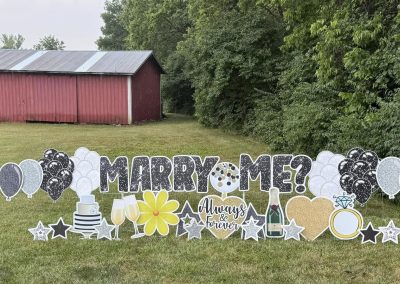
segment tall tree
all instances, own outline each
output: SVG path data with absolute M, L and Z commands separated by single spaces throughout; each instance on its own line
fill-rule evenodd
M 195 90 L 195 97 L 196 115 L 201 123 L 215 127 L 224 127 L 237 130 L 242 130 L 247 120 L 248 113 L 252 111 L 258 99 L 274 92 L 277 78 L 276 65 L 280 57 L 280 52 L 279 48 L 282 42 L 283 28 L 282 21 L 279 12 L 270 7 L 270 11 L 257 4 L 256 0 L 241 1 L 229 0 L 214 1 L 210 0 L 190 0 L 189 13 L 194 25 L 189 31 L 184 41 L 178 45 L 178 50 L 184 54 L 190 70 L 189 75 Z
M 20 49 L 25 39 L 22 35 L 18 34 L 19 35 L 6 34 L 2 34 L 0 40 L 1 45 L 0 46 L 3 49 Z
M 64 42 L 63 41 L 58 39 L 53 35 L 49 35 L 40 39 L 38 44 L 34 45 L 34 49 L 39 50 L 64 50 L 65 46 Z
M 154 50 L 156 57 L 162 62 L 167 74 L 163 76 L 162 83 L 162 93 L 164 108 L 167 111 L 186 113 L 193 113 L 194 108 L 193 97 L 193 89 L 187 75 L 185 59 L 181 53 L 177 52 L 177 44 L 184 39 L 184 37 L 191 25 L 188 13 L 188 1 L 184 0 L 127 0 L 124 5 L 123 22 L 128 33 L 126 44 L 127 48 L 132 49 L 147 49 Z
M 123 0 L 107 0 L 105 4 L 105 12 L 101 16 L 104 22 L 104 26 L 100 27 L 103 35 L 95 42 L 100 50 L 125 50 L 125 41 L 128 34 L 123 24 L 122 19 L 122 15 L 124 4 Z

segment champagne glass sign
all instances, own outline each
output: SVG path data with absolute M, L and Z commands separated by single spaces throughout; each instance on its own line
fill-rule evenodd
M 114 199 L 111 214 L 111 219 L 113 223 L 116 227 L 115 228 L 115 240 L 120 240 L 119 235 L 119 226 L 122 225 L 125 220 L 125 203 L 123 199 Z
M 135 195 L 131 195 L 123 198 L 125 202 L 125 213 L 127 218 L 133 223 L 134 227 L 134 235 L 131 236 L 131 239 L 139 238 L 144 236 L 146 234 L 142 233 L 139 233 L 138 227 L 137 224 L 137 220 L 139 219 L 140 213 L 138 204 Z

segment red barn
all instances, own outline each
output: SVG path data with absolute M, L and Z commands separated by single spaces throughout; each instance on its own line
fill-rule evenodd
M 164 72 L 151 51 L 46 51 L 24 50 L 0 50 L 0 121 L 30 121 L 53 122 L 83 123 L 124 124 L 149 120 L 157 120 L 161 119 L 160 76 Z

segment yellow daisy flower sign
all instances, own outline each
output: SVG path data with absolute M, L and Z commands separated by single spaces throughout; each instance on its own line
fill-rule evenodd
M 179 202 L 175 200 L 168 200 L 169 198 L 168 191 L 162 190 L 156 194 L 151 191 L 145 191 L 143 194 L 143 201 L 138 201 L 139 209 L 141 214 L 138 220 L 138 225 L 144 225 L 144 231 L 147 236 L 151 236 L 157 231 L 160 235 L 164 236 L 168 235 L 169 231 L 169 225 L 176 225 L 180 222 L 178 216 L 174 213 L 179 207 Z

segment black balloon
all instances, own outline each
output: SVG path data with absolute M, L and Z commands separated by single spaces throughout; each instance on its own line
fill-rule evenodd
M 64 189 L 65 189 L 71 185 L 73 177 L 72 173 L 68 170 L 67 169 L 63 169 L 56 175 L 63 181 Z
M 69 159 L 68 155 L 62 152 L 59 152 L 55 154 L 53 160 L 59 161 L 62 164 L 63 168 L 67 168 L 70 160 Z
M 343 160 L 339 163 L 338 170 L 341 175 L 342 175 L 346 173 L 351 172 L 352 166 L 353 168 L 354 161 L 348 158 Z
M 371 188 L 373 192 L 374 192 L 379 189 L 379 186 L 377 182 L 376 174 L 376 170 L 369 170 L 364 174 L 363 179 L 367 180 L 371 185 Z
M 360 156 L 358 160 L 363 161 L 364 161 L 369 165 L 370 169 L 376 169 L 377 165 L 378 165 L 379 159 L 376 153 L 371 151 L 364 151 Z
M 351 172 L 356 176 L 360 178 L 362 178 L 367 171 L 371 169 L 370 168 L 368 164 L 366 162 L 362 161 L 358 161 L 354 163 L 351 169 Z
M 343 190 L 344 190 L 349 194 L 351 194 L 353 190 L 353 184 L 355 180 L 355 179 L 352 173 L 345 173 L 341 176 L 340 180 L 340 184 Z
M 48 181 L 52 176 L 51 173 L 50 173 L 47 171 L 43 171 L 43 181 L 42 179 L 41 189 L 42 189 L 47 192 L 46 186 Z
M 48 192 L 49 195 L 53 200 L 57 200 L 61 195 L 64 189 L 68 188 L 71 185 L 73 177 L 73 173 L 75 166 L 73 162 L 66 153 L 58 151 L 54 149 L 49 149 L 44 152 L 43 157 L 39 162 L 43 170 L 43 181 L 41 187 L 44 191 Z
M 56 161 L 54 160 L 49 163 L 47 167 L 47 171 L 53 175 L 51 176 L 56 176 L 61 169 L 63 169 L 63 168 L 62 164 L 58 161 Z
M 42 168 L 43 171 L 47 170 L 47 166 L 49 163 L 51 161 L 45 158 L 43 158 L 38 161 L 38 162 Z
M 43 156 L 44 158 L 49 160 L 53 160 L 54 156 L 57 152 L 57 150 L 53 149 L 48 149 L 44 152 Z
M 64 186 L 63 181 L 59 178 L 57 177 L 53 177 L 49 179 L 46 185 L 46 189 L 50 197 L 55 201 L 59 199 L 64 189 Z
M 372 193 L 372 189 L 371 185 L 367 180 L 361 179 L 357 179 L 354 183 L 353 188 L 353 192 L 356 196 L 356 200 L 362 205 L 364 205 L 369 199 Z
M 347 154 L 347 158 L 351 159 L 355 161 L 358 160 L 358 159 L 364 151 L 362 148 L 357 148 L 359 147 L 355 148 L 354 148 L 350 150 Z
M 73 161 L 69 159 L 68 166 L 65 168 L 68 170 L 72 173 L 74 172 L 75 166 Z

